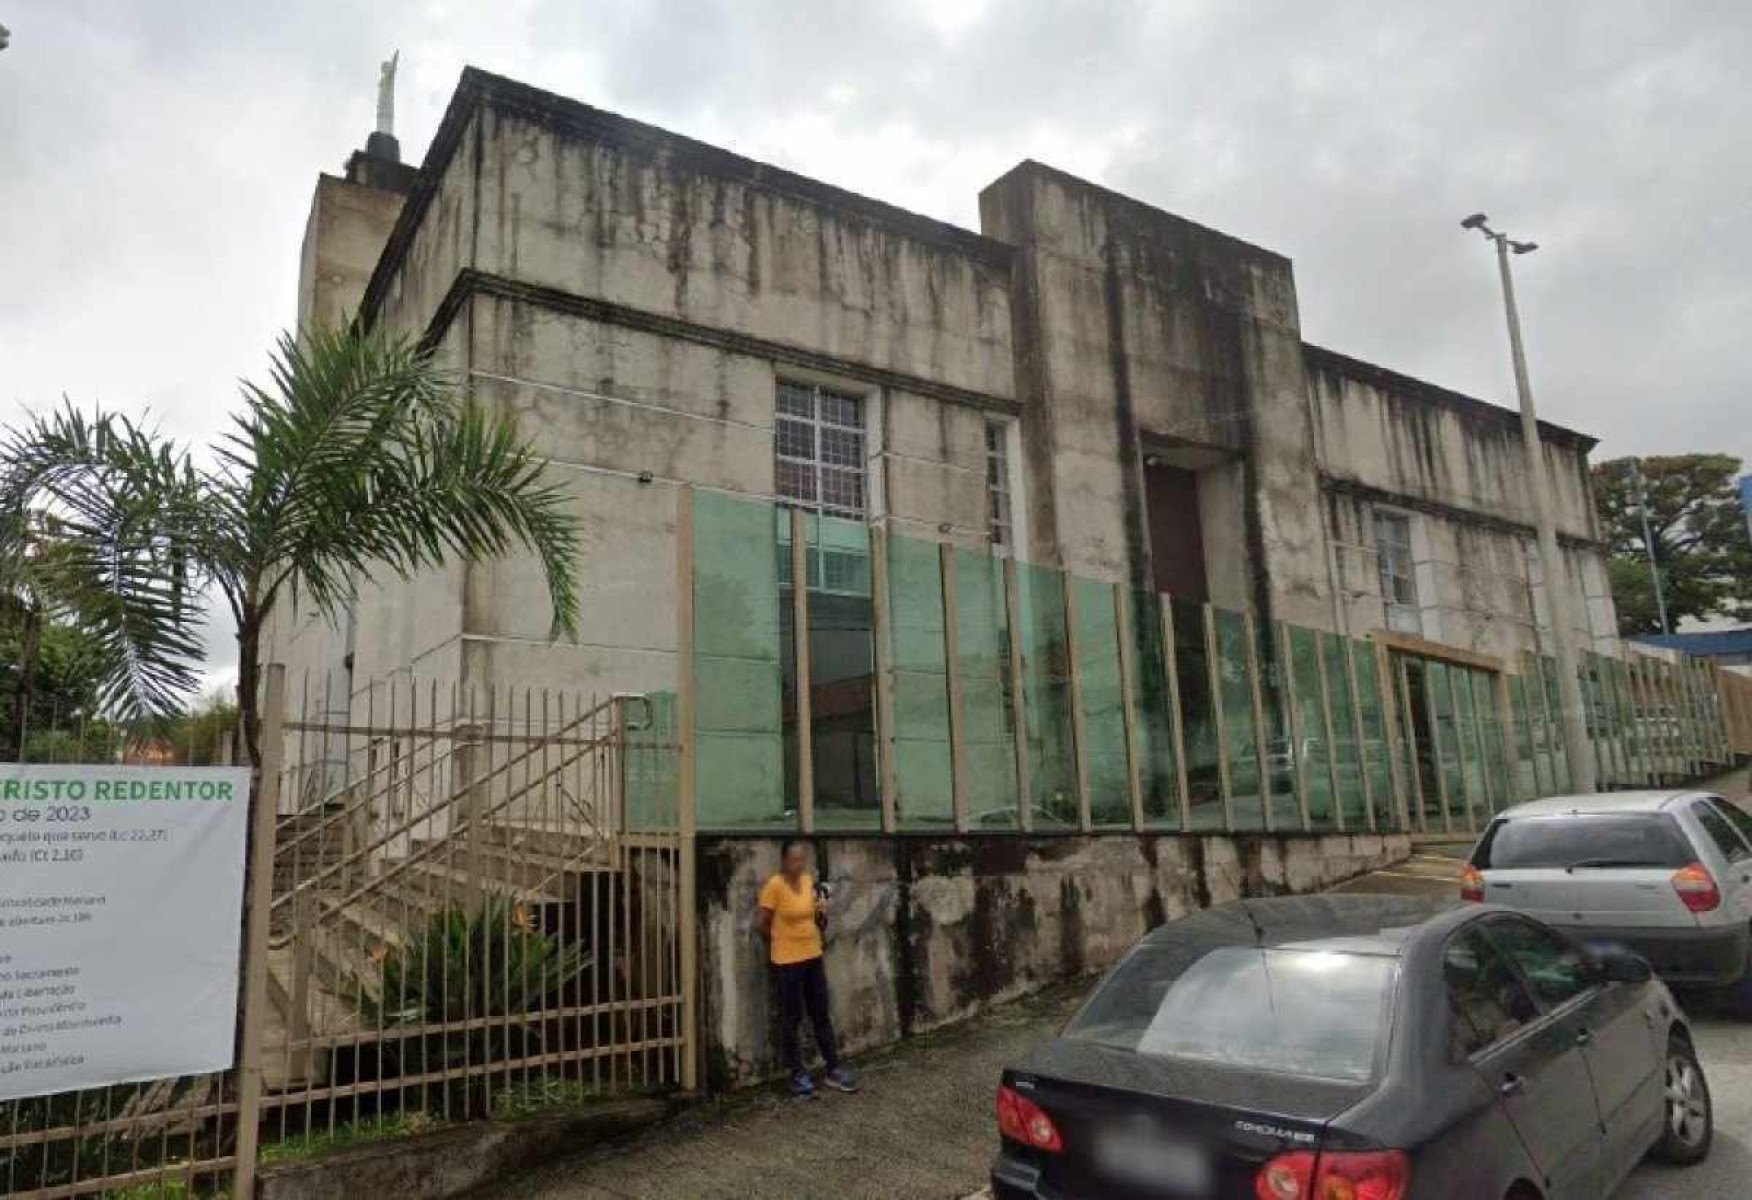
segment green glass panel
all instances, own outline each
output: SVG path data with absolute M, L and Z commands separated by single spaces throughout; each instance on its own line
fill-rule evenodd
M 1214 611 L 1217 634 L 1219 674 L 1219 702 L 1222 708 L 1223 741 L 1230 768 L 1232 785 L 1231 810 L 1232 828 L 1243 830 L 1264 829 L 1264 806 L 1271 780 L 1261 771 L 1252 708 L 1252 681 L 1247 650 L 1247 624 L 1242 614 L 1218 609 Z
M 1284 654 L 1301 735 L 1294 746 L 1299 766 L 1299 777 L 1306 791 L 1306 803 L 1312 829 L 1335 828 L 1339 800 L 1335 792 L 1321 705 L 1321 677 L 1317 646 L 1319 636 L 1315 631 L 1291 626 L 1284 636 Z
M 786 810 L 781 728 L 781 644 L 779 586 L 773 567 L 775 552 L 773 505 L 702 491 L 694 497 L 694 636 L 696 792 L 697 821 L 702 829 L 772 828 L 795 824 L 795 812 Z
M 860 521 L 812 515 L 806 520 L 808 585 L 807 594 L 815 823 L 818 831 L 879 829 L 880 810 L 875 725 L 875 658 L 869 528 Z M 788 583 L 781 591 L 789 599 Z
M 1337 782 L 1337 798 L 1347 831 L 1368 828 L 1368 816 L 1363 789 L 1363 780 L 1366 764 L 1363 745 L 1359 744 L 1357 732 L 1357 708 L 1353 701 L 1345 659 L 1346 640 L 1337 634 L 1321 633 L 1320 637 L 1325 660 L 1325 683 L 1331 707 L 1334 733 L 1333 752 Z
M 1462 790 L 1455 806 L 1457 827 L 1476 830 L 1488 812 L 1485 788 L 1485 759 L 1472 681 L 1476 672 L 1460 667 L 1450 667 L 1448 681 L 1452 696 Z
M 1069 672 L 1069 647 L 1066 628 L 1064 578 L 1058 571 L 1030 564 L 1017 564 L 1024 689 L 1034 827 L 1076 827 L 1078 811 Z
M 944 610 L 940 552 L 937 544 L 891 534 L 887 540 L 894 767 L 898 824 L 903 828 L 941 827 L 953 824 L 953 778 L 949 729 Z
M 1463 781 L 1460 762 L 1456 720 L 1448 684 L 1449 666 L 1438 662 L 1426 662 L 1424 666 L 1425 684 L 1430 713 L 1430 737 L 1433 747 L 1432 765 L 1436 783 L 1435 810 L 1432 814 L 1432 825 L 1440 821 L 1444 829 L 1451 825 L 1456 828 L 1464 828 Z
M 1373 643 L 1353 639 L 1350 643 L 1350 669 L 1355 681 L 1355 693 L 1362 726 L 1362 756 L 1367 772 L 1377 829 L 1401 829 L 1400 812 L 1409 810 L 1409 800 L 1402 809 L 1395 795 L 1380 677 Z
M 1171 604 L 1172 621 L 1187 767 L 1191 829 L 1203 831 L 1220 830 L 1226 825 L 1219 768 L 1215 694 L 1212 683 L 1212 666 L 1207 647 L 1204 609 L 1196 604 Z
M 1496 676 L 1483 672 L 1474 672 L 1472 678 L 1475 709 L 1478 716 L 1484 766 L 1488 788 L 1489 815 L 1493 815 L 1513 803 L 1510 794 L 1512 779 L 1506 759 L 1503 718 L 1499 706 L 1499 693 Z
M 1176 766 L 1174 759 L 1171 705 L 1161 610 L 1161 598 L 1153 592 L 1134 589 L 1129 600 L 1131 627 L 1129 631 L 1133 668 L 1134 752 L 1137 757 L 1145 824 L 1157 828 L 1179 828 L 1181 817 Z
M 977 830 L 1017 828 L 1020 802 L 1016 785 L 1012 692 L 1009 665 L 1009 634 L 1002 562 L 990 556 L 959 549 L 952 552 L 957 602 L 957 675 L 961 687 L 970 827 Z
M 1544 656 L 1542 662 L 1546 693 L 1547 735 L 1554 785 L 1557 793 L 1567 793 L 1574 789 L 1562 731 L 1562 705 L 1556 660 L 1549 656 Z
M 1516 800 L 1527 800 L 1543 795 L 1543 774 L 1540 768 L 1532 718 L 1529 707 L 1531 691 L 1525 675 L 1514 675 L 1509 678 L 1509 688 L 1516 753 L 1516 760 L 1512 771 Z
M 1091 818 L 1094 825 L 1123 827 L 1131 825 L 1129 770 L 1113 586 L 1072 576 L 1069 583 L 1073 589 L 1084 758 L 1089 785 Z

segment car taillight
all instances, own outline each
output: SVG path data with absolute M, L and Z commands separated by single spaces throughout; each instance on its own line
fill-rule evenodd
M 1063 1143 L 1058 1131 L 1048 1115 L 1034 1102 L 1008 1086 L 1000 1086 L 997 1095 L 997 1115 L 1001 1135 L 1009 1140 L 1047 1152 L 1056 1153 L 1063 1151 Z
M 1406 1155 L 1400 1151 L 1332 1152 L 1319 1153 L 1300 1151 L 1279 1155 L 1266 1163 L 1256 1175 L 1255 1194 L 1258 1200 L 1403 1200 L 1409 1180 L 1409 1164 Z
M 1700 863 L 1692 863 L 1680 869 L 1672 876 L 1671 885 L 1680 899 L 1691 912 L 1700 913 L 1715 910 L 1721 904 L 1721 894 L 1715 882 L 1707 870 Z
M 1462 868 L 1460 879 L 1460 895 L 1462 900 L 1468 902 L 1484 902 L 1484 880 L 1481 872 L 1475 867 L 1469 864 Z

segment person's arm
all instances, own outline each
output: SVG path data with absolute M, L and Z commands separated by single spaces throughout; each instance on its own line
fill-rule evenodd
M 772 893 L 772 884 L 770 880 L 762 889 L 757 899 L 758 928 L 763 940 L 770 943 L 776 907 L 776 900 Z

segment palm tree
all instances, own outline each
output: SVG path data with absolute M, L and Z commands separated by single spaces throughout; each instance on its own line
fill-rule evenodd
M 198 681 L 200 634 L 209 594 L 221 596 L 237 626 L 239 722 L 251 763 L 260 767 L 260 640 L 275 606 L 292 597 L 327 619 L 338 619 L 361 577 L 409 577 L 450 560 L 495 557 L 520 548 L 535 553 L 547 578 L 555 636 L 576 631 L 578 540 L 561 488 L 543 479 L 542 462 L 511 421 L 463 402 L 429 352 L 407 341 L 354 327 L 279 339 L 266 386 L 243 383 L 243 408 L 204 466 L 184 447 L 118 413 L 85 415 L 66 405 L 0 437 L 0 514 L 50 513 L 61 525 L 67 571 L 85 598 L 81 615 L 105 649 L 102 701 L 120 716 L 178 712 Z
M 11 707 L 5 723 L 5 737 L 0 740 L 0 754 L 23 758 L 38 676 L 43 633 L 52 622 L 77 615 L 82 599 L 66 569 L 67 556 L 57 523 L 45 513 L 29 511 L 0 512 L 0 617 L 15 629 L 18 645 L 16 661 L 10 664 L 17 675 Z

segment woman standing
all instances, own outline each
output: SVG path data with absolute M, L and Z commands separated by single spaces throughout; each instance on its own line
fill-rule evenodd
M 802 840 L 789 840 L 782 847 L 781 870 L 767 881 L 758 896 L 760 929 L 769 946 L 769 958 L 778 994 L 781 1025 L 781 1051 L 791 1078 L 791 1093 L 800 1098 L 814 1097 L 817 1087 L 803 1065 L 797 1027 L 806 1010 L 811 1023 L 815 1041 L 826 1067 L 825 1084 L 845 1093 L 858 1090 L 854 1073 L 839 1063 L 829 1011 L 829 997 L 823 958 L 822 928 L 825 924 L 825 910 L 812 877 L 807 873 L 808 853 Z

